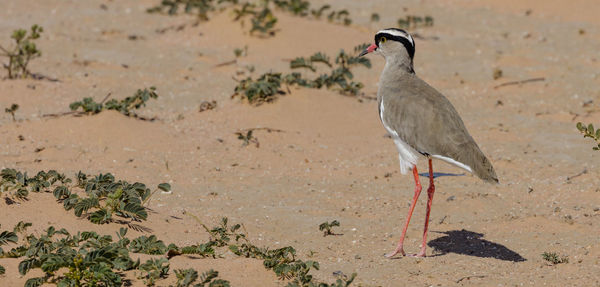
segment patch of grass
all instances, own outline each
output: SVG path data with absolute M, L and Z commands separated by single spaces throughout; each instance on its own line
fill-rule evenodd
M 11 114 L 11 115 L 13 122 L 16 122 L 15 113 L 19 108 L 19 105 L 14 103 L 8 108 L 5 108 L 5 113 L 7 113 Z
M 35 40 L 39 38 L 41 33 L 43 32 L 43 28 L 37 25 L 33 25 L 28 33 L 26 29 L 21 29 L 15 30 L 11 36 L 15 43 L 14 49 L 8 49 L 0 46 L 1 56 L 8 58 L 8 63 L 3 65 L 7 71 L 9 79 L 26 78 L 30 76 L 31 74 L 28 68 L 30 61 L 41 56 L 41 51 L 36 47 Z
M 319 225 L 319 230 L 324 232 L 323 236 L 334 235 L 338 235 L 332 231 L 332 228 L 337 226 L 338 228 L 340 225 L 340 224 L 338 220 L 334 220 L 331 222 L 324 222 Z
M 596 143 L 598 145 L 593 147 L 593 150 L 600 150 L 600 129 L 595 130 L 593 124 L 585 125 L 581 122 L 578 122 L 576 126 L 579 131 L 583 134 L 584 138 L 588 137 L 593 139 Z
M 545 252 L 542 254 L 542 258 L 547 261 L 555 265 L 558 264 L 564 263 L 568 263 L 569 261 L 567 256 L 559 256 L 557 253 L 553 252 Z
M 397 24 L 398 22 L 398 27 L 404 29 L 413 29 L 425 27 L 430 27 L 434 25 L 434 18 L 431 16 L 423 16 L 425 17 L 410 15 L 408 15 L 403 18 L 398 19 Z

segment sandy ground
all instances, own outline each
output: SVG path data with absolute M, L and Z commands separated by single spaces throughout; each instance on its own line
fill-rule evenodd
M 52 168 L 73 176 L 79 169 L 87 173 L 110 172 L 121 178 L 153 185 L 170 181 L 175 192 L 157 195 L 149 205 L 154 212 L 144 224 L 163 241 L 186 245 L 207 239 L 199 224 L 183 212 L 193 213 L 210 226 L 224 216 L 243 224 L 254 244 L 275 247 L 294 246 L 302 258 L 321 262 L 321 270 L 314 273 L 321 280 L 334 281 L 333 272 L 358 273 L 357 286 L 600 286 L 600 153 L 592 151 L 592 141 L 582 138 L 574 126 L 577 121 L 600 123 L 600 36 L 600 7 L 591 0 L 561 1 L 391 1 L 332 1 L 327 3 L 349 10 L 355 23 L 349 27 L 277 13 L 279 31 L 275 37 L 264 39 L 249 36 L 229 12 L 215 13 L 209 22 L 160 35 L 154 30 L 192 22 L 192 18 L 149 15 L 144 10 L 160 1 L 3 0 L 0 12 L 0 43 L 6 47 L 12 30 L 38 23 L 46 29 L 38 43 L 44 55 L 31 64 L 31 70 L 60 80 L 56 82 L 33 80 L 0 80 L 0 108 L 19 103 L 16 123 L 6 114 L 0 118 L 0 166 L 35 172 Z M 435 26 L 414 31 L 429 40 L 417 39 L 415 71 L 449 98 L 462 116 L 468 129 L 495 166 L 501 183 L 496 186 L 485 184 L 471 175 L 437 177 L 428 242 L 428 258 L 386 259 L 381 255 L 395 248 L 412 194 L 412 177 L 400 175 L 395 147 L 380 124 L 375 101 L 342 96 L 333 91 L 292 88 L 292 94 L 255 108 L 230 97 L 236 82 L 232 78 L 247 65 L 255 66 L 254 76 L 269 70 L 288 72 L 288 59 L 320 51 L 331 54 L 371 40 L 377 29 L 394 26 L 398 18 L 408 14 L 434 16 Z M 34 223 L 33 231 L 40 231 L 50 224 L 73 231 L 87 229 L 113 235 L 120 227 L 116 224 L 96 226 L 63 210 L 49 194 L 33 194 L 30 201 L 14 205 L 0 204 L 0 223 L 4 230 L 22 219 Z M 117 99 L 132 95 L 136 89 L 155 85 L 161 95 L 140 113 L 160 119 L 149 123 L 106 111 L 96 116 L 48 118 L 44 114 L 66 112 L 70 102 L 90 96 L 99 101 L 109 92 Z M 194 260 L 183 257 L 172 260 L 172 269 L 187 266 L 203 271 L 213 267 L 235 286 L 285 286 L 257 260 L 241 259 L 227 253 L 223 260 Z M 373 69 L 357 68 L 354 76 L 365 84 L 365 96 L 374 97 L 383 59 L 371 55 Z M 406 252 L 417 252 L 421 240 L 425 196 L 421 198 L 407 234 Z M 284 132 L 256 131 L 260 146 L 243 147 L 234 134 L 239 129 L 270 127 Z M 0 286 L 20 285 L 27 279 L 17 276 L 18 260 L 0 259 L 8 273 L 0 278 Z M 341 221 L 340 235 L 323 237 L 317 225 L 335 219 Z M 569 263 L 550 266 L 540 256 L 545 250 L 569 256 Z M 233 65 L 214 67 L 235 58 L 233 50 L 248 45 L 248 54 Z M 494 88 L 501 83 L 544 76 L 545 81 Z M 438 172 L 462 174 L 461 170 L 440 162 L 433 163 Z M 197 112 L 201 101 L 217 100 L 216 110 Z M 379 23 L 368 22 L 373 11 L 382 15 Z M 504 76 L 496 81 L 492 76 L 494 68 L 502 69 Z M 426 160 L 419 161 L 418 170 L 426 171 Z M 173 284 L 174 276 L 160 284 Z

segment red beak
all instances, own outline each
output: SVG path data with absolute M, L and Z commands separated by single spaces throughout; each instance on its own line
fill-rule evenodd
M 363 51 L 359 54 L 359 57 L 363 56 L 376 50 L 377 49 L 377 45 L 376 44 L 372 44 Z

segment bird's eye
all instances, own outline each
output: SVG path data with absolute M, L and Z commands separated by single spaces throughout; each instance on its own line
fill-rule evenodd
M 384 43 L 388 40 L 384 37 L 381 37 L 380 42 L 380 43 Z

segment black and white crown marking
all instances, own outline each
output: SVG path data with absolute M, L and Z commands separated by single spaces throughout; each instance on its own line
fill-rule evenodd
M 406 49 L 411 59 L 413 59 L 415 52 L 415 44 L 412 36 L 405 31 L 401 29 L 395 28 L 387 28 L 389 29 L 384 29 L 377 32 L 375 36 L 375 42 L 379 47 L 380 38 L 384 37 L 388 40 L 396 41 L 402 43 Z

